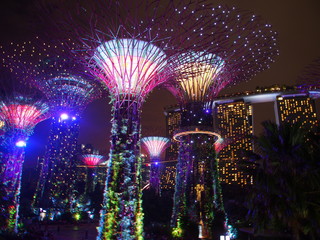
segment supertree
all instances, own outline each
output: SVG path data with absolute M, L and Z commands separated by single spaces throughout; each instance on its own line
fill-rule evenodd
M 85 191 L 86 193 L 90 193 L 94 191 L 94 184 L 96 176 L 96 175 L 95 171 L 97 166 L 103 161 L 104 156 L 97 154 L 85 154 L 80 157 L 85 165 L 87 172 L 86 186 Z
M 11 43 L 6 52 L 4 62 L 20 79 L 36 87 L 44 93 L 48 100 L 52 111 L 51 128 L 50 132 L 44 160 L 40 173 L 40 177 L 35 195 L 34 206 L 40 207 L 69 208 L 73 197 L 73 186 L 75 179 L 77 140 L 79 132 L 79 121 L 80 115 L 86 106 L 91 102 L 101 96 L 101 92 L 93 78 L 76 59 L 72 52 L 72 43 L 70 39 L 66 39 L 62 42 L 56 41 L 45 42 L 37 37 L 31 41 L 27 41 L 20 43 Z
M 304 68 L 302 72 L 299 76 L 297 81 L 298 85 L 298 88 L 302 89 L 306 89 L 310 90 L 315 89 L 319 89 L 320 85 L 320 57 L 312 61 L 312 63 L 311 63 Z
M 214 132 L 212 106 L 215 98 L 222 89 L 229 85 L 247 80 L 259 72 L 268 68 L 278 54 L 276 43 L 276 34 L 272 29 L 270 25 L 265 23 L 261 18 L 250 13 L 225 6 L 206 6 L 198 13 L 201 15 L 192 15 L 196 19 L 201 16 L 210 20 L 201 25 L 204 41 L 211 44 L 205 44 L 206 48 L 201 51 L 190 50 L 168 60 L 168 65 L 176 74 L 175 79 L 167 84 L 168 89 L 176 96 L 181 108 L 181 120 L 180 129 L 174 134 L 174 139 L 180 143 L 177 170 L 176 185 L 172 218 L 173 234 L 177 237 L 191 235 L 199 224 L 199 238 L 214 238 L 225 232 L 225 216 L 220 186 L 218 176 L 218 164 L 215 157 L 214 146 L 216 141 L 221 141 L 219 134 Z
M 99 79 L 109 90 L 113 106 L 112 111 L 112 125 L 110 161 L 99 231 L 97 239 L 142 239 L 143 232 L 140 177 L 141 160 L 139 156 L 140 148 L 140 118 L 141 106 L 149 92 L 157 86 L 166 81 L 173 74 L 166 68 L 168 57 L 185 50 L 197 48 L 197 43 L 201 42 L 202 37 L 199 33 L 198 22 L 190 21 L 184 10 L 189 9 L 188 14 L 192 14 L 191 8 L 195 11 L 197 4 L 192 5 L 170 1 L 165 6 L 163 1 L 141 1 L 131 1 L 101 2 L 95 10 L 91 11 L 86 7 L 79 8 L 80 15 L 76 15 L 73 19 L 84 17 L 89 13 L 89 21 L 82 21 L 90 24 L 85 26 L 73 25 L 74 21 L 67 25 L 75 29 L 78 38 L 82 39 L 81 45 L 85 45 L 85 49 L 79 49 L 79 53 L 85 53 L 84 61 L 89 67 L 91 73 Z M 181 7 L 182 11 L 177 11 L 177 7 Z M 207 22 L 206 18 L 198 21 Z M 189 30 L 193 25 L 194 31 Z
M 150 187 L 155 190 L 156 194 L 159 194 L 160 190 L 160 156 L 163 151 L 168 147 L 169 143 L 169 139 L 164 137 L 152 136 L 148 137 L 146 137 L 142 138 L 142 141 L 143 145 L 149 154 L 150 156 Z
M 49 107 L 44 97 L 37 93 L 35 89 L 31 90 L 25 86 L 20 86 L 13 89 L 5 89 L 2 92 L 0 102 L 0 118 L 4 123 L 4 137 L 1 143 L 2 156 L 1 159 L 1 166 L 0 179 L 3 184 L 6 198 L 6 206 L 2 209 L 2 213 L 5 217 L 6 221 L 4 225 L 6 229 L 17 232 L 19 213 L 20 191 L 21 185 L 22 169 L 25 157 L 25 149 L 29 136 L 31 135 L 36 124 L 50 117 L 49 112 Z

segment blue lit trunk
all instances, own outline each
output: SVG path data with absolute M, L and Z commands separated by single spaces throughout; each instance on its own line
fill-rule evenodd
M 150 174 L 150 188 L 151 188 L 156 191 L 155 192 L 156 194 L 160 194 L 160 163 L 159 165 L 160 158 L 158 157 L 154 157 L 151 159 Z
M 23 165 L 25 157 L 25 151 L 24 147 L 19 147 L 15 146 L 15 145 L 19 138 L 26 139 L 28 138 L 24 135 L 20 135 L 22 134 L 12 136 L 9 132 L 5 137 L 6 138 L 4 143 L 5 153 L 1 162 L 2 168 L 0 175 L 0 180 L 3 185 L 6 198 L 5 207 L 5 215 L 7 220 L 4 227 L 8 230 L 17 232 L 18 228 L 20 198 L 21 181 Z
M 43 208 L 54 208 L 64 209 L 69 212 L 72 208 L 73 193 L 75 177 L 77 145 L 77 141 L 79 133 L 79 124 L 77 118 L 70 118 L 65 120 L 61 120 L 58 115 L 52 118 L 50 134 L 46 148 L 45 158 L 42 167 L 35 197 L 35 206 Z
M 104 196 L 104 201 L 100 223 L 100 227 L 97 239 L 119 239 L 123 240 L 136 239 L 143 239 L 142 234 L 143 223 L 142 222 L 142 217 L 141 188 L 140 184 L 141 178 L 141 161 L 139 156 L 140 152 L 140 107 L 139 103 L 132 101 L 115 102 L 113 109 L 112 129 L 111 142 L 110 160 L 106 185 Z

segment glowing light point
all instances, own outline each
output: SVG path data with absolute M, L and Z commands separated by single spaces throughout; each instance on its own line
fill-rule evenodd
M 60 119 L 62 120 L 66 120 L 69 119 L 69 115 L 65 113 L 64 113 L 60 115 Z
M 16 146 L 19 147 L 26 147 L 26 141 L 24 140 L 20 140 L 16 142 Z

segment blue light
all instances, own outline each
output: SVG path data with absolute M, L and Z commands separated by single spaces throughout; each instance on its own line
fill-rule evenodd
M 155 165 L 158 165 L 159 163 L 160 162 L 155 162 Z
M 69 118 L 68 114 L 64 113 L 60 115 L 60 119 L 63 120 L 67 120 Z
M 16 142 L 16 146 L 19 147 L 26 147 L 26 141 L 22 140 L 20 140 Z
M 75 119 L 76 121 L 76 117 L 72 117 L 73 122 Z

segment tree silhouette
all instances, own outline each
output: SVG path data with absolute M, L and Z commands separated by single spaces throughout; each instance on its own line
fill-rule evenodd
M 320 206 L 319 202 L 320 192 L 320 166 L 318 158 L 319 154 L 319 131 L 311 132 L 304 129 L 298 124 L 293 125 L 285 124 L 279 126 L 274 123 L 268 122 L 263 122 L 264 133 L 255 139 L 256 153 L 250 155 L 250 160 L 254 167 L 254 182 L 248 203 L 249 209 L 248 215 L 252 221 L 254 228 L 257 233 L 261 232 L 267 229 L 277 230 L 282 232 L 289 231 L 292 235 L 292 239 L 298 240 L 303 236 L 308 236 L 308 239 L 318 239 L 320 235 Z

